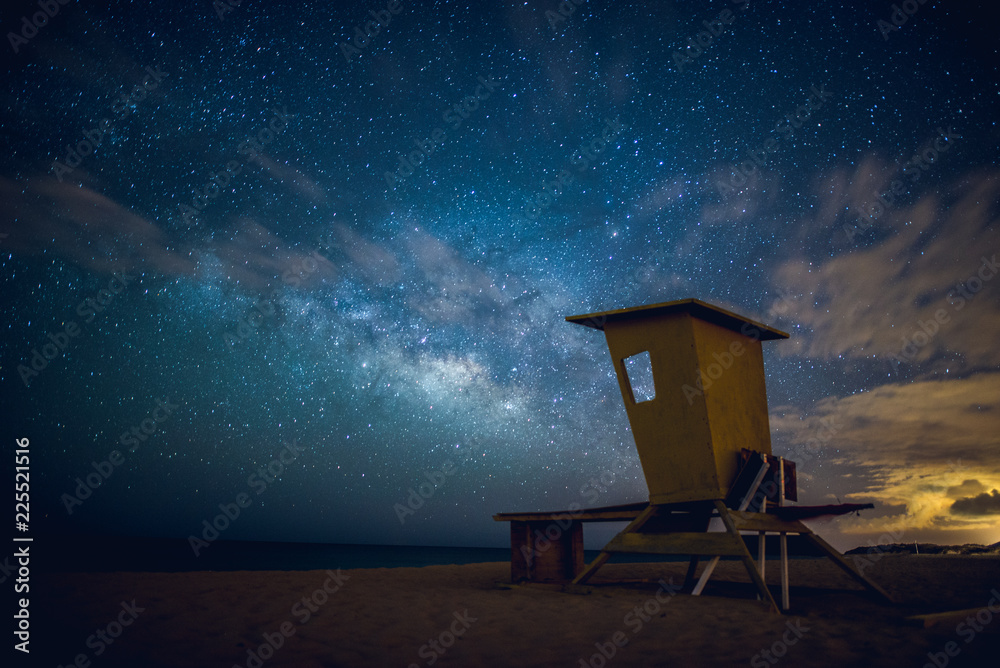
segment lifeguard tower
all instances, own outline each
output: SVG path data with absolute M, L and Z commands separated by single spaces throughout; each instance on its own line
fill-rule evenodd
M 649 491 L 649 502 L 590 509 L 572 508 L 557 512 L 497 514 L 494 520 L 511 522 L 512 581 L 585 583 L 615 552 L 691 556 L 685 585 L 700 595 L 721 555 L 740 558 L 762 599 L 776 612 L 779 608 L 763 580 L 766 533 L 779 535 L 782 576 L 782 609 L 788 609 L 787 536 L 792 533 L 829 558 L 869 590 L 890 601 L 888 594 L 856 570 L 844 557 L 799 521 L 805 518 L 846 513 L 874 506 L 855 504 L 816 507 L 784 506 L 784 501 L 797 499 L 794 463 L 772 456 L 761 342 L 788 338 L 788 334 L 695 298 L 570 317 L 565 320 L 604 332 Z M 582 523 L 629 520 L 629 524 L 605 546 L 596 560 L 583 566 Z M 754 563 L 743 533 L 753 533 L 758 545 L 758 563 Z M 701 558 L 709 558 L 696 585 L 694 579 Z M 722 531 L 709 531 L 713 517 L 722 522 Z

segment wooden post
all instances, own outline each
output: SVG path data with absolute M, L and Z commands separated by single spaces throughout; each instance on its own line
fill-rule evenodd
M 685 578 L 683 589 L 688 589 L 692 587 L 694 582 L 694 579 L 700 559 L 697 555 L 690 558 L 688 569 Z
M 765 543 L 766 531 L 758 531 L 759 540 L 758 551 L 759 572 L 762 580 L 766 581 L 766 545 Z M 766 513 L 767 498 L 766 497 L 761 500 L 760 513 Z M 759 594 L 757 599 L 760 599 Z
M 511 520 L 511 582 L 516 583 L 521 581 L 542 582 L 569 582 L 584 568 L 582 522 L 571 521 L 564 529 L 560 527 L 559 536 L 551 537 L 546 534 L 548 529 L 555 525 L 552 521 L 540 520 Z
M 780 551 L 782 604 L 782 610 L 787 610 L 790 606 L 788 570 L 787 532 L 779 532 Z M 785 487 L 784 459 L 779 456 L 778 461 L 779 483 L 778 505 L 784 506 Z

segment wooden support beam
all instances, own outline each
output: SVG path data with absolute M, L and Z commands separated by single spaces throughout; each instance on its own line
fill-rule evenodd
M 759 539 L 758 550 L 758 559 L 760 576 L 766 583 L 766 575 L 765 571 L 766 561 L 766 530 L 759 530 L 758 535 Z M 766 497 L 760 501 L 760 512 L 765 514 L 768 501 Z M 745 507 L 741 507 L 739 510 L 742 514 L 745 510 Z M 734 525 L 740 528 L 734 516 Z M 760 600 L 760 595 L 757 599 Z
M 740 556 L 747 550 L 740 537 L 727 532 L 701 533 L 689 532 L 680 532 L 668 534 L 623 533 L 616 536 L 605 546 L 604 551 L 615 553 L 629 553 L 675 555 L 722 556 Z
M 758 568 L 762 579 L 766 579 L 766 548 L 765 544 L 766 534 L 764 531 L 760 531 L 758 537 L 759 542 L 758 545 Z
M 605 549 L 583 570 L 572 580 L 572 584 L 576 585 L 586 582 L 610 557 L 610 553 Z M 622 531 L 619 536 L 636 530 L 641 527 L 644 522 L 652 516 L 656 509 L 654 505 L 650 504 L 644 509 Z
M 737 538 L 743 553 L 741 557 L 750 579 L 760 592 L 763 600 L 768 604 L 775 613 L 781 613 L 774 599 L 758 571 L 753 559 L 734 524 L 730 515 L 730 511 L 720 499 L 714 502 L 719 515 L 726 527 L 727 531 Z
M 720 556 L 715 556 L 707 563 L 705 568 L 692 592 L 692 596 L 699 596 L 703 590 L 720 559 Z
M 763 532 L 804 534 L 812 531 L 798 521 L 784 521 L 770 514 L 741 511 L 731 511 L 730 515 L 735 526 L 739 531 L 754 531 Z

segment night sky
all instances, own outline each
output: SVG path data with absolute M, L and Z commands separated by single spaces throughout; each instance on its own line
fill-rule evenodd
M 659 2 L 214 2 L 54 2 L 50 19 L 31 1 L 4 6 L 0 243 L 2 430 L 11 468 L 15 438 L 30 438 L 32 523 L 35 529 L 187 538 L 238 498 L 248 502 L 223 538 L 361 543 L 503 546 L 509 530 L 492 513 L 643 501 L 648 496 L 603 334 L 565 322 L 569 315 L 695 297 L 785 330 L 791 339 L 764 343 L 773 450 L 798 462 L 800 503 L 874 502 L 876 510 L 813 526 L 841 549 L 892 534 L 892 542 L 991 543 L 1000 540 L 1000 284 L 996 257 L 1000 249 L 1000 82 L 993 10 L 929 1 L 894 17 L 893 3 Z M 418 509 L 405 506 L 421 483 L 438 485 Z M 90 474 L 101 486 L 76 492 Z

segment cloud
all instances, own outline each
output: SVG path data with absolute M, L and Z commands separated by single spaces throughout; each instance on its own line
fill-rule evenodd
M 947 364 L 972 369 L 995 367 L 1000 361 L 1000 350 L 981 332 L 1000 331 L 1000 280 L 994 280 L 997 272 L 988 268 L 1000 251 L 1000 216 L 996 213 L 1000 197 L 1000 173 L 973 173 L 943 187 L 944 195 L 927 194 L 908 206 L 898 205 L 879 218 L 879 228 L 857 237 L 850 249 L 823 261 L 800 256 L 784 261 L 774 274 L 778 286 L 795 286 L 795 293 L 809 297 L 788 301 L 787 317 L 803 328 L 798 343 L 781 351 L 821 358 L 882 356 L 908 359 L 931 371 Z M 821 203 L 815 224 L 834 225 L 812 230 L 815 238 L 838 230 L 843 220 Z M 849 202 L 858 196 L 842 183 L 828 196 L 840 203 Z M 974 286 L 982 279 L 981 290 L 970 299 L 961 296 L 962 283 Z
M 980 517 L 953 514 L 950 508 L 959 494 L 969 495 L 1000 485 L 1000 463 L 995 456 L 1000 443 L 1000 373 L 982 373 L 967 378 L 891 384 L 848 396 L 826 398 L 814 404 L 808 412 L 789 406 L 774 408 L 770 417 L 776 454 L 788 455 L 803 470 L 814 470 L 821 464 L 826 477 L 836 481 L 851 476 L 845 497 L 875 502 L 879 508 L 901 506 L 905 511 L 854 523 L 845 532 L 877 531 L 902 525 L 910 529 L 995 528 L 995 523 L 986 523 Z
M 223 279 L 229 283 L 257 290 L 280 285 L 279 279 L 289 285 L 307 285 L 326 280 L 335 280 L 338 273 L 336 267 L 327 259 L 318 253 L 308 254 L 301 250 L 292 249 L 272 232 L 253 219 L 245 218 L 239 220 L 223 231 L 215 233 L 211 240 L 206 241 L 202 249 L 195 252 L 200 256 L 212 258 L 213 262 L 199 264 L 199 278 L 209 279 L 204 264 L 214 264 L 211 270 L 214 277 Z
M 358 276 L 369 282 L 383 287 L 398 282 L 402 276 L 400 265 L 395 255 L 391 252 L 372 242 L 365 239 L 343 224 L 333 223 L 333 232 L 339 247 L 351 262 L 351 266 L 347 268 L 352 276 Z
M 328 198 L 325 190 L 315 181 L 287 163 L 281 163 L 263 154 L 256 154 L 252 160 L 265 169 L 270 176 L 312 203 L 317 204 L 325 204 Z
M 991 515 L 1000 514 L 1000 491 L 993 489 L 991 493 L 983 493 L 973 497 L 968 497 L 956 500 L 951 507 L 951 513 L 965 515 Z
M 441 323 L 459 323 L 473 325 L 499 317 L 502 306 L 508 300 L 489 275 L 464 259 L 450 246 L 420 229 L 408 234 L 406 241 L 407 249 L 427 286 L 425 291 L 414 291 L 409 300 L 411 307 L 429 320 Z
M 307 274 L 309 281 L 327 280 L 337 276 L 333 264 L 316 253 L 308 254 L 289 246 L 272 232 L 251 218 L 240 219 L 203 241 L 186 241 L 87 185 L 61 183 L 50 177 L 33 177 L 22 184 L 0 177 L 0 196 L 7 204 L 0 213 L 0 229 L 9 235 L 4 241 L 5 249 L 25 257 L 58 257 L 97 274 L 110 274 L 116 271 L 157 274 L 169 277 L 184 276 L 205 280 L 218 280 L 256 290 L 278 285 L 278 278 Z
M 153 223 L 102 194 L 86 186 L 60 182 L 50 177 L 33 178 L 21 183 L 0 177 L 0 196 L 6 204 L 0 216 L 0 226 L 10 235 L 6 245 L 17 254 L 28 256 L 55 255 L 94 272 L 108 274 L 118 271 L 135 272 L 151 271 L 171 275 L 192 275 L 196 266 L 186 250 L 181 250 L 169 235 Z
M 986 487 L 977 480 L 972 479 L 963 481 L 960 485 L 953 486 L 948 488 L 945 493 L 948 498 L 957 499 L 978 494 L 982 492 L 986 491 Z

